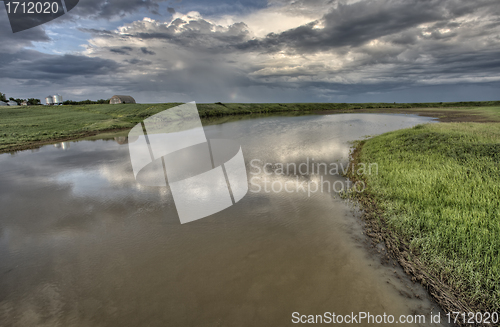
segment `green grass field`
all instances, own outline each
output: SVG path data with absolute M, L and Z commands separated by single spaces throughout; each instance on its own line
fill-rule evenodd
M 165 104 L 136 104 L 116 105 L 102 104 L 47 107 L 48 106 L 18 107 L 0 107 L 0 152 L 23 149 L 43 143 L 54 142 L 66 139 L 74 139 L 94 133 L 109 130 L 130 128 L 145 118 L 172 107 L 180 103 L 169 103 Z M 500 101 L 490 102 L 429 103 L 397 104 L 383 103 L 348 104 L 344 103 L 309 103 L 265 104 L 197 104 L 201 118 L 209 119 L 215 117 L 240 115 L 278 113 L 293 113 L 302 114 L 314 111 L 338 111 L 375 110 L 394 109 L 411 110 L 411 108 L 425 108 L 421 110 L 433 110 L 428 108 L 440 108 L 444 111 L 460 111 L 468 115 L 481 115 L 491 117 L 487 119 L 500 120 Z
M 388 227 L 409 244 L 411 250 L 432 272 L 460 293 L 462 300 L 476 308 L 487 310 L 500 310 L 500 123 L 444 123 L 422 125 L 414 128 L 392 132 L 361 142 L 358 162 L 379 164 L 379 173 L 363 176 L 367 183 L 367 195 L 376 201 L 382 212 Z

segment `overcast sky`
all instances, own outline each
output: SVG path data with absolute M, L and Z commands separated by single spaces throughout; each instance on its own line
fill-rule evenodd
M 5 11 L 0 6 L 0 92 L 16 98 L 43 97 L 56 92 L 71 100 L 108 98 L 116 94 L 132 95 L 139 102 L 409 102 L 500 100 L 500 0 L 347 0 L 247 0 L 183 1 L 139 0 L 81 0 L 76 8 L 67 14 L 45 25 L 13 34 Z

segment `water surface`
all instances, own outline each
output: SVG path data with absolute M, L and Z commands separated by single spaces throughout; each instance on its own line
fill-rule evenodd
M 326 116 L 270 117 L 205 126 L 207 138 L 228 138 L 241 142 L 250 178 L 255 178 L 247 196 L 229 209 L 192 223 L 181 225 L 169 189 L 138 186 L 133 175 L 125 139 L 72 142 L 31 151 L 0 155 L 0 326 L 291 326 L 292 313 L 309 314 L 367 312 L 374 314 L 429 314 L 438 310 L 420 286 L 412 284 L 396 266 L 381 264 L 381 257 L 366 248 L 361 225 L 352 206 L 332 192 L 306 194 L 302 192 L 254 192 L 265 178 L 279 182 L 316 181 L 319 175 L 275 175 L 271 164 L 259 173 L 250 163 L 299 163 L 313 160 L 318 163 L 347 163 L 351 140 L 432 121 L 428 118 L 408 115 L 339 114 Z M 341 176 L 323 176 L 331 182 L 345 181 Z

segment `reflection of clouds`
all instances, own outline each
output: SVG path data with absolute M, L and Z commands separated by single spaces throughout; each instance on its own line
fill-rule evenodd
M 55 181 L 60 184 L 69 184 L 71 188 L 72 193 L 77 196 L 83 196 L 87 194 L 91 194 L 97 190 L 95 189 L 101 189 L 107 184 L 107 180 L 103 179 L 100 173 L 95 171 L 87 171 L 80 169 L 75 169 L 70 171 L 59 174 L 55 177 Z
M 98 168 L 99 175 L 101 179 L 105 179 L 109 185 L 113 189 L 123 189 L 127 190 L 134 189 L 138 191 L 144 191 L 155 192 L 159 194 L 164 195 L 166 191 L 169 193 L 168 188 L 165 188 L 145 186 L 138 183 L 134 177 L 133 172 L 129 161 L 121 164 L 118 163 L 110 164 L 101 163 Z M 150 176 L 151 179 L 157 176 Z M 161 178 L 164 178 L 163 174 Z M 147 179 L 149 177 L 144 177 Z M 150 172 L 153 174 L 154 172 Z
M 128 157 L 128 150 L 122 148 L 113 141 L 85 141 L 71 143 L 71 151 L 61 151 L 51 146 L 42 147 L 36 154 L 28 151 L 20 152 L 13 156 L 4 154 L 0 156 L 0 163 L 5 174 L 0 175 L 0 205 L 2 212 L 0 241 L 5 243 L 14 254 L 26 248 L 32 249 L 35 244 L 48 246 L 52 243 L 65 243 L 92 230 L 114 214 L 106 214 L 107 211 L 123 212 L 125 217 L 143 206 L 157 207 L 160 198 L 168 198 L 169 194 L 164 190 L 142 187 L 135 182 Z
M 338 161 L 347 162 L 350 148 L 350 141 L 362 139 L 367 135 L 376 135 L 394 130 L 413 126 L 419 123 L 430 121 L 430 119 L 416 116 L 402 115 L 345 114 L 336 114 L 325 116 L 310 116 L 279 119 L 271 118 L 253 122 L 250 127 L 242 131 L 245 156 L 248 162 L 254 159 L 259 159 L 265 162 L 276 163 L 297 163 L 305 162 L 306 158 L 313 159 L 317 162 L 333 163 Z M 294 125 L 289 125 L 292 120 Z
M 97 168 L 100 176 L 108 181 L 108 183 L 114 186 L 131 186 L 136 185 L 135 179 L 131 168 L 130 163 L 126 162 L 121 163 L 115 162 L 117 163 L 101 163 Z
M 62 142 L 60 143 L 54 144 L 54 147 L 59 149 L 68 150 L 70 147 L 70 142 Z
M 64 217 L 73 217 L 89 211 L 92 217 L 90 206 L 106 206 L 117 202 L 126 207 L 126 201 L 140 206 L 154 199 L 172 200 L 169 188 L 144 187 L 137 183 L 133 175 L 127 148 L 112 141 L 87 141 L 71 143 L 71 151 L 60 151 L 51 146 L 42 148 L 36 153 L 25 151 L 12 156 L 6 154 L 0 155 L 0 162 L 4 173 L 0 178 L 0 202 L 5 209 L 1 227 L 3 231 L 11 222 L 25 230 L 32 230 L 31 226 L 36 226 L 43 230 Z M 248 172 L 252 171 L 249 162 L 254 159 L 258 159 L 265 163 L 294 163 L 299 164 L 313 158 L 316 163 L 331 163 L 346 160 L 349 149 L 348 141 L 362 138 L 366 135 L 371 135 L 414 125 L 428 120 L 422 117 L 398 115 L 341 114 L 326 116 L 310 116 L 290 118 L 270 118 L 244 121 L 205 127 L 210 138 L 229 138 L 241 141 Z M 32 216 L 48 218 L 27 223 Z M 16 220 L 9 217 L 21 217 Z
M 61 151 L 51 146 L 41 148 L 38 153 L 22 152 L 14 156 L 0 155 L 0 164 L 4 170 L 0 177 L 0 274 L 7 271 L 0 280 L 0 294 L 5 295 L 0 304 L 0 318 L 7 325 L 46 325 L 99 324 L 94 321 L 88 322 L 82 313 L 104 311 L 112 325 L 127 325 L 127 321 L 118 321 L 106 311 L 120 308 L 123 317 L 132 312 L 142 315 L 132 297 L 145 298 L 170 310 L 169 315 L 175 315 L 175 303 L 190 303 L 189 308 L 200 309 L 198 303 L 191 304 L 189 294 L 211 295 L 223 290 L 225 298 L 240 296 L 259 283 L 273 295 L 262 293 L 262 302 L 270 306 L 282 289 L 274 289 L 276 280 L 286 274 L 311 277 L 322 285 L 288 282 L 286 290 L 298 289 L 298 295 L 327 288 L 329 293 L 311 305 L 327 302 L 331 308 L 336 304 L 330 290 L 339 293 L 355 290 L 371 298 L 367 308 L 376 311 L 379 307 L 368 307 L 377 299 L 386 306 L 392 304 L 372 270 L 359 257 L 353 258 L 354 251 L 341 227 L 346 213 L 338 203 L 328 200 L 332 195 L 319 193 L 310 198 L 299 193 L 249 194 L 236 205 L 216 215 L 188 225 L 180 225 L 169 188 L 142 187 L 135 182 L 127 148 L 113 141 L 88 141 L 71 143 L 71 151 Z M 399 123 L 410 124 L 426 120 L 422 118 L 357 115 L 336 115 L 327 117 L 315 116 L 290 118 L 249 120 L 204 128 L 215 138 L 228 138 L 240 141 L 247 163 L 255 157 L 267 162 L 303 162 L 308 156 L 316 161 L 340 158 L 349 148 L 346 142 L 374 132 L 372 126 L 378 126 L 379 132 L 397 128 Z M 366 284 L 360 284 L 358 279 L 346 279 L 345 288 L 339 288 L 332 276 L 331 267 L 344 267 L 348 276 L 354 271 L 365 274 Z M 232 288 L 219 287 L 235 276 L 240 276 Z M 209 298 L 200 312 L 213 312 Z M 349 258 L 349 266 L 338 266 L 339 259 Z M 263 269 L 277 269 L 262 280 Z M 270 176 L 279 180 L 295 180 L 288 177 Z M 300 298 L 285 292 L 290 301 Z M 308 176 L 303 179 L 317 181 L 317 176 Z M 334 274 L 345 278 L 340 269 Z M 213 278 L 214 283 L 207 283 L 205 278 Z
M 126 144 L 128 144 L 128 137 L 124 136 L 119 136 L 121 137 L 114 137 L 114 139 L 117 143 L 121 145 Z

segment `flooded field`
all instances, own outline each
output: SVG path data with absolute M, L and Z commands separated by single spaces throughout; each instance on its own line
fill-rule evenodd
M 425 322 L 399 325 L 418 326 L 442 326 L 430 322 L 430 314 L 440 312 L 421 286 L 412 283 L 396 265 L 381 262 L 383 247 L 370 249 L 354 207 L 340 198 L 335 190 L 302 188 L 297 185 L 345 185 L 345 179 L 331 172 L 331 167 L 347 165 L 350 142 L 365 137 L 433 121 L 429 118 L 407 115 L 365 114 L 339 114 L 292 117 L 268 117 L 209 125 L 204 128 L 208 139 L 233 139 L 242 145 L 250 184 L 248 194 L 234 206 L 204 219 L 181 225 L 169 188 L 144 187 L 137 184 L 132 171 L 126 138 L 73 142 L 47 146 L 37 150 L 0 155 L 0 326 L 293 326 L 293 315 L 322 315 L 327 312 L 343 315 L 364 312 L 374 315 L 425 315 Z M 279 171 L 280 164 L 306 171 Z M 371 325 L 364 321 L 359 326 Z

